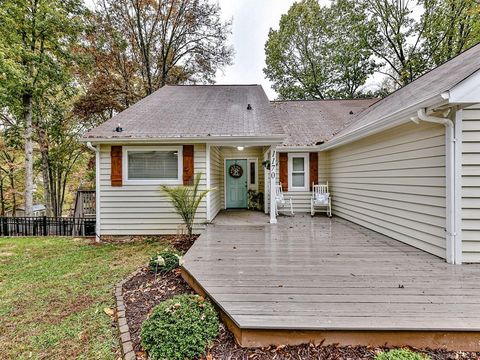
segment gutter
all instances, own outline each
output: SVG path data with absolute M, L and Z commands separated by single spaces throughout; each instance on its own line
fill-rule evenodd
M 96 218 L 95 239 L 96 242 L 100 242 L 100 219 L 101 221 L 100 212 L 100 202 L 101 198 L 100 189 L 100 145 L 98 145 L 95 148 L 89 140 L 86 144 L 87 147 L 95 153 L 96 161 L 96 189 L 95 193 L 96 201 L 95 205 L 96 209 Z
M 86 143 L 90 142 L 96 145 L 99 144 L 121 144 L 138 143 L 142 144 L 149 143 L 147 144 L 166 143 L 170 144 L 175 143 L 199 143 L 222 144 L 228 143 L 233 145 L 238 144 L 252 145 L 253 144 L 269 144 L 276 145 L 283 142 L 286 135 L 282 134 L 274 134 L 276 135 L 264 136 L 217 136 L 195 137 L 182 137 L 160 138 L 125 138 L 120 137 L 102 138 L 82 138 L 81 141 Z
M 448 118 L 427 115 L 426 108 L 418 109 L 417 116 L 410 119 L 415 122 L 422 121 L 440 124 L 445 126 L 446 163 L 446 254 L 446 262 L 453 264 L 461 264 L 461 237 L 457 228 L 459 223 L 460 209 L 461 204 L 456 197 L 458 178 L 459 176 L 456 164 L 461 163 L 460 154 L 456 149 L 455 126 L 453 121 Z
M 363 138 L 380 132 L 385 130 L 408 122 L 411 116 L 416 113 L 417 109 L 422 107 L 439 106 L 446 104 L 448 104 L 448 99 L 446 99 L 442 96 L 435 96 L 428 99 L 423 100 L 412 105 L 407 108 L 402 109 L 392 114 L 389 114 L 378 120 L 373 120 L 357 129 L 343 135 L 334 136 L 334 137 L 323 144 L 316 147 L 318 151 L 325 151 Z

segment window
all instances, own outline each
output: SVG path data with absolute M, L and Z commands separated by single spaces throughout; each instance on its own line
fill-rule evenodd
M 249 159 L 248 162 L 249 166 L 248 169 L 249 189 L 252 190 L 258 190 L 258 172 L 257 163 L 258 165 L 257 159 Z
M 130 183 L 165 184 L 171 183 L 176 184 L 180 183 L 182 178 L 182 152 L 181 147 L 170 148 L 156 147 L 124 147 L 124 169 L 126 181 Z
M 288 175 L 289 179 L 289 191 L 309 191 L 309 153 L 288 153 L 288 167 L 289 171 Z

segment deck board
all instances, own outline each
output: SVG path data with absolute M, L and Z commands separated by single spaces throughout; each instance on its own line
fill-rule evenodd
M 442 259 L 360 226 L 339 218 L 331 219 L 299 215 L 293 218 L 281 217 L 277 225 L 229 225 L 224 221 L 219 225 L 210 225 L 185 256 L 183 267 L 189 274 L 240 329 L 312 330 L 421 331 L 480 331 L 480 265 L 466 265 L 458 266 L 447 264 Z

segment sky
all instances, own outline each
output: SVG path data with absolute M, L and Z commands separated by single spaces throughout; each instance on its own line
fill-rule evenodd
M 271 84 L 265 77 L 262 70 L 265 66 L 265 59 L 264 46 L 267 40 L 268 34 L 270 28 L 278 29 L 279 22 L 282 14 L 285 14 L 294 2 L 294 0 L 218 0 L 222 11 L 222 17 L 226 20 L 233 19 L 232 30 L 230 41 L 235 50 L 234 64 L 217 73 L 216 79 L 218 84 L 261 84 L 270 99 L 276 99 L 276 92 L 271 88 Z M 319 2 L 323 5 L 329 4 L 330 0 L 323 0 Z

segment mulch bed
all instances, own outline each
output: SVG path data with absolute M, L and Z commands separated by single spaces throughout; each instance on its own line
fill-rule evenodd
M 327 346 L 308 344 L 296 346 L 285 346 L 261 348 L 242 348 L 237 345 L 232 335 L 222 323 L 220 335 L 209 350 L 205 360 L 211 360 L 215 359 L 222 360 L 265 360 L 310 359 L 339 360 L 374 359 L 384 348 L 372 348 L 361 346 L 351 346 L 343 347 L 332 345 Z M 193 291 L 180 275 L 181 270 L 177 269 L 167 274 L 156 276 L 148 271 L 148 267 L 145 267 L 135 276 L 123 285 L 123 293 L 126 309 L 126 316 L 132 339 L 134 350 L 139 358 L 147 358 L 140 345 L 140 330 L 143 322 L 154 307 L 160 302 L 180 294 L 193 294 Z M 467 360 L 480 359 L 480 353 L 450 352 L 443 350 L 417 350 L 430 356 L 432 360 Z M 183 253 L 187 251 L 193 243 L 195 239 L 188 241 L 173 235 L 169 240 L 172 246 Z

